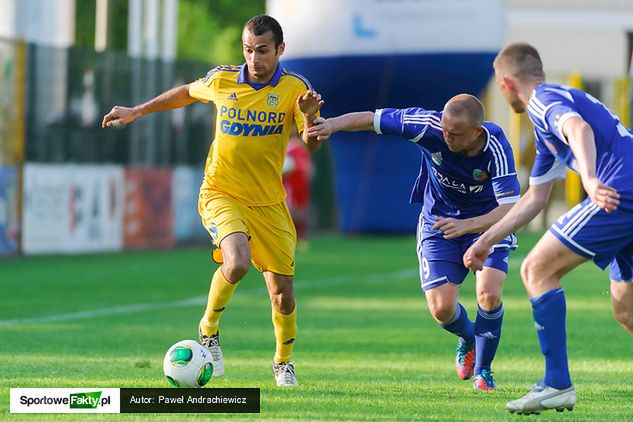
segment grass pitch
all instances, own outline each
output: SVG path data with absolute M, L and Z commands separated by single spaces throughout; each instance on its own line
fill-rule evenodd
M 299 331 L 294 356 L 300 388 L 282 390 L 275 387 L 270 367 L 274 349 L 270 307 L 262 277 L 253 268 L 238 288 L 222 320 L 222 343 L 226 364 L 226 376 L 211 380 L 210 387 L 261 387 L 261 414 L 169 415 L 9 415 L 9 387 L 169 387 L 162 374 L 162 359 L 168 347 L 180 339 L 196 338 L 197 322 L 203 311 L 211 273 L 215 268 L 205 248 L 79 256 L 33 257 L 0 261 L 0 420 L 188 420 L 192 419 L 329 420 L 417 420 L 474 421 L 521 420 L 528 417 L 508 414 L 504 403 L 526 393 L 527 386 L 542 378 L 544 367 L 532 321 L 531 309 L 519 277 L 519 263 L 537 238 L 523 233 L 519 250 L 511 255 L 509 276 L 504 291 L 505 318 L 501 344 L 493 368 L 499 389 L 492 393 L 475 392 L 470 381 L 457 380 L 454 369 L 455 338 L 439 328 L 428 312 L 418 281 L 415 241 L 412 237 L 325 237 L 313 239 L 308 250 L 298 252 L 296 283 Z M 579 401 L 573 412 L 545 412 L 538 420 L 631 420 L 633 416 L 633 340 L 613 319 L 610 304 L 608 274 L 587 263 L 563 280 L 568 303 L 568 345 L 572 375 Z M 476 306 L 472 276 L 463 284 L 460 298 L 474 319 Z

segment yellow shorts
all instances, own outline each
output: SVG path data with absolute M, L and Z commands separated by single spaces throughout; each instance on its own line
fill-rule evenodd
M 270 206 L 247 206 L 227 195 L 216 191 L 202 190 L 199 197 L 199 211 L 204 226 L 211 236 L 215 245 L 219 248 L 223 239 L 232 233 L 243 232 L 248 236 L 253 265 L 261 272 L 267 271 L 290 276 L 294 275 L 294 266 L 296 239 L 295 227 L 285 201 Z

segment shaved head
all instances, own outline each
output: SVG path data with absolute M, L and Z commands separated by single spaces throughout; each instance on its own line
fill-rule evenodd
M 469 94 L 459 94 L 450 99 L 445 106 L 443 112 L 448 118 L 466 121 L 472 128 L 481 126 L 484 120 L 484 113 L 485 115 L 483 104 L 476 97 Z
M 544 81 L 545 75 L 541 59 L 537 49 L 530 45 L 525 43 L 514 43 L 505 47 L 497 56 L 494 61 L 493 65 L 496 71 L 500 70 L 504 73 L 513 77 L 522 82 L 532 81 L 530 80 Z
M 450 151 L 464 154 L 468 156 L 473 156 L 479 153 L 486 143 L 486 139 L 485 130 L 482 124 L 484 117 L 484 109 L 482 103 L 474 96 L 467 94 L 459 94 L 448 101 L 445 106 L 442 114 L 441 121 L 442 133 L 445 141 Z

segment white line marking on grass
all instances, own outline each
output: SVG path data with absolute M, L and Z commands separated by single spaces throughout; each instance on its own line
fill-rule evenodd
M 52 315 L 40 317 L 0 320 L 0 327 L 14 325 L 38 323 L 48 323 L 64 321 L 88 319 L 106 316 L 135 313 L 161 309 L 170 309 L 204 305 L 207 301 L 207 295 L 203 295 L 170 302 L 140 303 L 128 305 Z M 373 283 L 388 280 L 399 280 L 417 276 L 418 272 L 417 268 L 400 270 L 388 273 L 359 275 L 341 276 L 323 279 L 309 280 L 300 280 L 294 285 L 295 290 L 300 290 L 333 286 L 357 282 L 364 283 Z M 263 293 L 268 291 L 264 287 L 253 289 L 242 289 L 247 293 Z

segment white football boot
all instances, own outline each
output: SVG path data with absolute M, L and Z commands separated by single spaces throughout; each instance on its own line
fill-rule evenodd
M 291 387 L 299 385 L 295 374 L 294 367 L 292 362 L 286 363 L 281 363 L 277 364 L 273 362 L 272 371 L 276 381 L 277 386 L 282 387 Z
M 213 371 L 213 377 L 220 377 L 225 373 L 223 355 L 220 347 L 219 338 L 219 331 L 214 335 L 210 336 L 206 336 L 199 332 L 199 340 L 202 345 L 209 350 L 212 359 Z
M 540 414 L 541 411 L 555 409 L 560 412 L 566 409 L 571 411 L 576 403 L 576 393 L 573 385 L 565 389 L 560 390 L 547 386 L 537 384 L 534 389 L 524 396 L 516 400 L 507 403 L 506 406 L 511 413 L 526 414 Z

